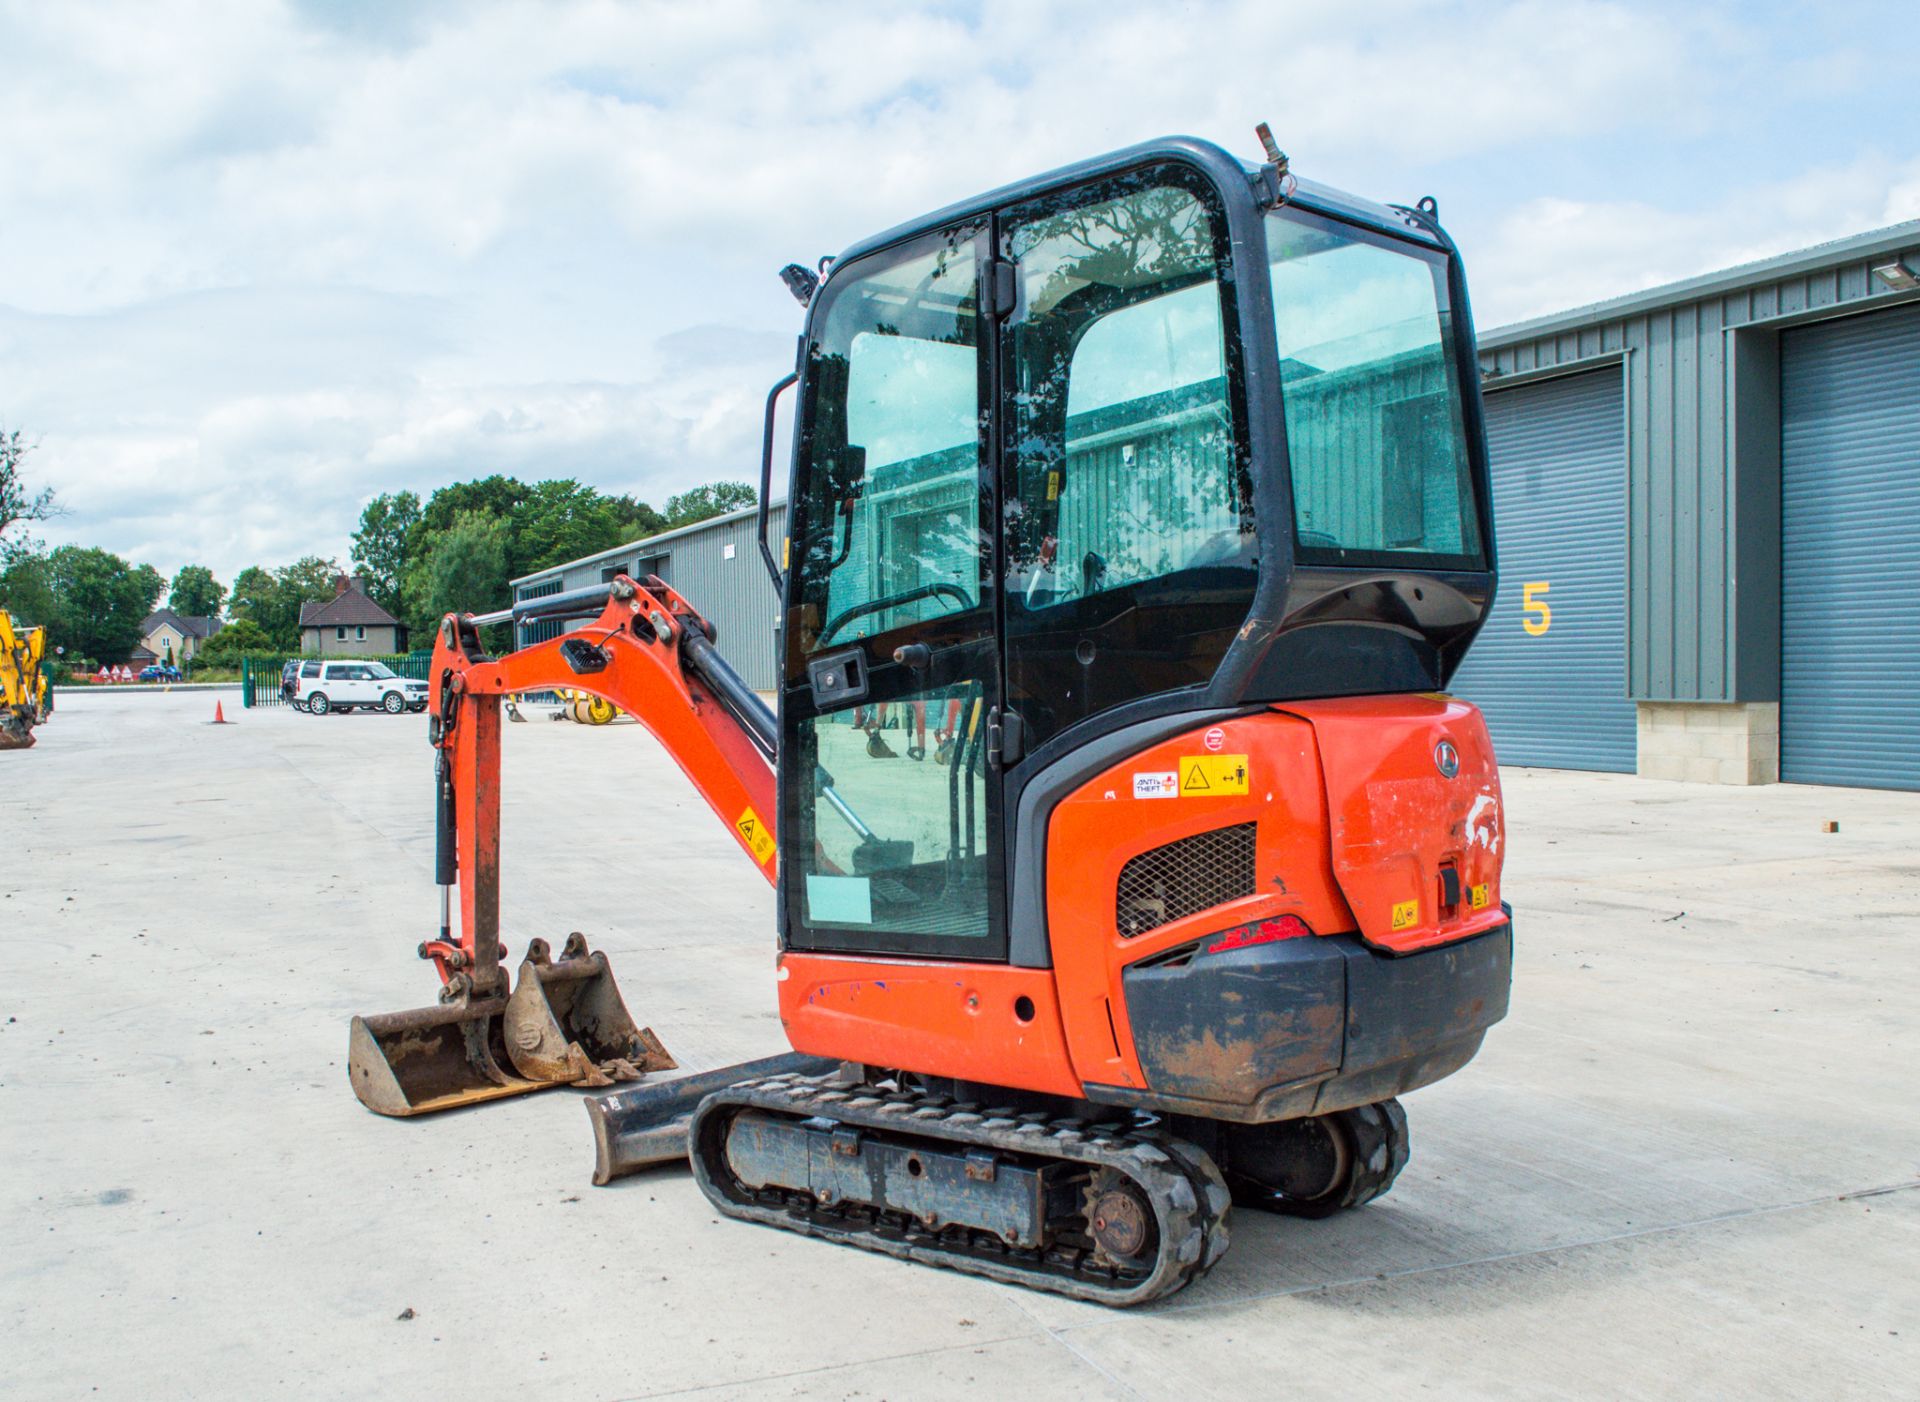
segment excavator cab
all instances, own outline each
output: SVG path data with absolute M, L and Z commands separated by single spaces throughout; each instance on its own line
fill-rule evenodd
M 1021 807 L 1036 779 L 1111 746 L 1113 736 L 1300 699 L 1441 691 L 1483 618 L 1494 584 L 1484 442 L 1463 279 L 1431 209 L 1375 206 L 1233 160 L 1214 146 L 1178 141 L 1143 147 L 985 197 L 858 246 L 836 260 L 808 309 L 791 511 L 781 743 L 795 757 L 781 792 L 783 932 L 789 949 L 1039 964 L 1047 955 L 1039 882 L 1040 814 Z M 838 814 L 841 801 L 884 819 L 887 861 L 878 865 Z

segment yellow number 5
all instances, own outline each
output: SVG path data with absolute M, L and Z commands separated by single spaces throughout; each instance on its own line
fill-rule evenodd
M 1547 633 L 1551 623 L 1551 610 L 1544 597 L 1549 591 L 1549 582 L 1530 582 L 1523 584 L 1522 611 L 1528 616 L 1522 618 L 1522 627 L 1528 635 L 1539 636 Z

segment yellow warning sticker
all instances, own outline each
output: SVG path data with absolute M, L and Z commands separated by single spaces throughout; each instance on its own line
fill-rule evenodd
M 1395 903 L 1391 911 L 1391 930 L 1399 931 L 1411 928 L 1419 923 L 1419 904 L 1417 899 Z
M 764 865 L 775 855 L 776 843 L 772 834 L 750 805 L 736 821 L 736 829 L 757 861 Z
M 1490 888 L 1486 882 L 1469 887 L 1469 904 L 1471 909 L 1478 910 L 1486 908 L 1490 902 Z
M 1060 488 L 1060 473 L 1056 471 L 1050 471 L 1047 476 L 1046 499 L 1050 503 L 1058 500 Z
M 1229 796 L 1246 795 L 1249 791 L 1249 768 L 1247 755 L 1210 755 L 1184 756 L 1179 761 L 1180 796 Z

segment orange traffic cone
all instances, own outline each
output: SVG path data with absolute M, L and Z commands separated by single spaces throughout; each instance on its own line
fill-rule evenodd
M 212 724 L 220 725 L 229 724 L 224 718 L 222 702 L 216 698 L 216 714 Z

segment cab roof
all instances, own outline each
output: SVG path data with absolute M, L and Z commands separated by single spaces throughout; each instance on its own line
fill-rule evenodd
M 1168 136 L 1147 141 L 1049 171 L 961 200 L 852 244 L 832 261 L 835 269 L 867 254 L 926 233 L 982 217 L 999 208 L 1022 203 L 1058 190 L 1157 161 L 1175 161 L 1200 168 L 1228 193 L 1239 180 L 1251 196 L 1266 186 L 1271 168 L 1243 160 L 1210 141 L 1186 136 Z M 1296 187 L 1288 203 L 1435 247 L 1445 245 L 1417 219 L 1402 210 L 1296 176 Z

